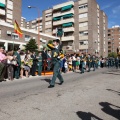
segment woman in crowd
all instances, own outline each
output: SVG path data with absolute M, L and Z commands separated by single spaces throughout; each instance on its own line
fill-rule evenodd
M 8 51 L 7 54 L 8 57 L 9 55 L 9 59 L 7 59 L 7 74 L 8 72 L 7 76 L 8 74 L 8 79 L 12 81 L 14 78 L 14 68 L 15 60 L 14 62 L 15 56 L 12 55 L 14 54 L 13 49 L 12 51 Z M 17 65 L 17 62 L 16 63 Z

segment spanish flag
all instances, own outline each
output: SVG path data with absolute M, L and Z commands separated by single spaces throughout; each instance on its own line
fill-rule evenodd
M 15 19 L 14 28 L 15 34 L 16 32 L 19 36 L 20 37 L 24 36 L 23 35 L 23 33 L 18 24 L 16 20 Z

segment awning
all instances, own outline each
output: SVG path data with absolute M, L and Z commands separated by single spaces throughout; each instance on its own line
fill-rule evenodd
M 54 17 L 53 20 L 54 21 L 60 20 L 61 19 L 61 15 L 60 17 Z
M 72 3 L 71 5 L 65 6 L 61 8 L 61 11 L 63 11 L 71 9 L 73 7 Z
M 61 26 L 64 27 L 69 27 L 73 26 L 73 22 L 68 22 L 70 23 L 65 23 Z
M 5 4 L 1 3 L 0 2 L 0 7 L 5 8 Z
M 73 13 L 68 14 L 64 15 L 61 17 L 66 18 L 73 17 Z

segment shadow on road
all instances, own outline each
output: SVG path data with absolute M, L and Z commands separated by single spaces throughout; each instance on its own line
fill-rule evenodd
M 100 109 L 107 114 L 119 120 L 120 120 L 120 107 L 118 106 L 116 106 L 110 103 L 106 102 L 100 102 L 99 104 L 104 108 Z M 113 109 L 114 108 L 116 109 Z
M 49 79 L 41 79 L 41 81 L 45 81 L 49 83 L 52 81 Z
M 110 89 L 105 89 L 111 92 L 116 93 L 119 95 L 120 95 L 120 92 Z
M 88 113 L 86 112 L 79 111 L 75 113 L 77 114 L 80 119 L 81 117 L 81 120 L 94 120 L 92 119 L 99 120 L 104 120 L 100 118 L 89 112 Z

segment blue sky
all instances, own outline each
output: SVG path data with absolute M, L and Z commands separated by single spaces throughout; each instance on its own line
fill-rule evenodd
M 41 17 L 42 15 L 42 11 L 46 9 L 50 8 L 54 5 L 58 4 L 69 1 L 67 0 L 22 0 L 22 16 L 26 18 L 27 21 L 35 19 L 38 15 L 36 9 L 29 9 L 26 7 L 30 5 L 32 6 L 36 6 L 40 9 L 41 13 Z M 104 10 L 108 17 L 108 26 L 109 28 L 113 26 L 114 25 L 120 25 L 120 0 L 96 0 L 100 6 L 101 10 Z

